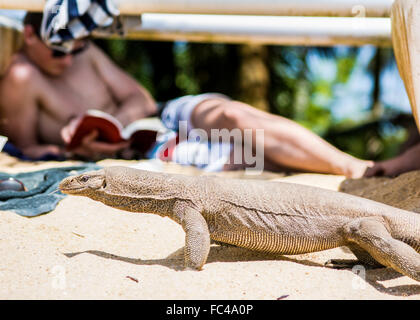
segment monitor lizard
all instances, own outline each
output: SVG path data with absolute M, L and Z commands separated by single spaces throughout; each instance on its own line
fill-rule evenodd
M 186 234 L 184 255 L 186 268 L 201 270 L 205 263 L 210 249 L 211 240 L 254 250 L 291 255 L 325 250 L 341 246 L 347 246 L 361 262 L 371 265 L 381 265 L 389 267 L 420 282 L 420 215 L 360 197 L 325 189 L 291 183 L 256 180 L 230 179 L 211 176 L 192 176 L 151 172 L 125 167 L 115 166 L 63 179 L 59 187 L 62 192 L 73 195 L 85 196 L 115 208 L 133 212 L 151 213 L 170 218 L 181 225 Z

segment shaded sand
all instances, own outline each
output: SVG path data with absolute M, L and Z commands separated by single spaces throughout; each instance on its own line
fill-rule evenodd
M 293 256 L 284 256 L 260 253 L 233 247 L 212 246 L 207 264 L 202 272 L 182 271 L 183 261 L 184 233 L 180 226 L 168 219 L 153 215 L 130 213 L 111 208 L 83 197 L 67 196 L 52 213 L 33 218 L 25 218 L 10 212 L 0 212 L 0 299 L 274 299 L 288 294 L 288 299 L 420 299 L 420 285 L 415 281 L 387 268 L 366 270 L 366 282 L 349 269 L 337 270 L 323 267 L 324 262 L 331 258 L 354 259 L 353 255 L 345 248 L 341 248 L 309 254 Z M 266 172 L 261 178 L 301 183 L 337 190 L 344 177 L 312 174 L 302 174 L 285 177 Z M 72 163 L 22 163 L 0 154 L 0 171 L 31 170 Z M 170 164 L 164 166 L 165 172 L 185 172 L 189 174 L 201 174 L 198 170 Z M 132 165 L 137 162 L 115 161 L 102 161 L 101 165 L 126 164 Z M 242 171 L 227 174 L 244 177 Z
M 395 178 L 382 177 L 358 179 L 348 179 L 343 181 L 340 185 L 339 190 L 348 193 L 388 204 L 400 208 L 420 213 L 420 171 L 413 171 L 402 174 Z

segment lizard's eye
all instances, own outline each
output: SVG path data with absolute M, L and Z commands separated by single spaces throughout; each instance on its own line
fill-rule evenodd
M 81 177 L 80 181 L 82 182 L 86 182 L 90 179 L 89 178 L 88 176 L 85 176 Z

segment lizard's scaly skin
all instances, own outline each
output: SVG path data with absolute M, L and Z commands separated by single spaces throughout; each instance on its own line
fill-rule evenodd
M 101 170 L 67 178 L 59 186 L 64 193 L 86 196 L 112 207 L 128 211 L 152 213 L 168 217 L 181 224 L 186 233 L 186 246 L 185 257 L 187 267 L 201 269 L 207 258 L 211 240 L 256 250 L 286 254 L 298 254 L 324 250 L 340 246 L 348 246 L 362 262 L 371 264 L 376 262 L 390 267 L 420 282 L 420 215 L 366 199 L 338 192 L 307 186 L 289 183 L 252 180 L 227 179 L 207 176 L 196 177 L 156 173 L 124 167 L 110 167 Z

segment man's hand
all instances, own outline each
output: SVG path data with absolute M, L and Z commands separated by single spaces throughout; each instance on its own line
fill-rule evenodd
M 98 160 L 104 158 L 110 157 L 114 157 L 116 154 L 118 152 L 129 147 L 130 143 L 129 142 L 113 143 L 114 144 L 98 141 L 97 140 L 98 136 L 98 132 L 95 130 L 83 138 L 81 145 L 77 148 L 72 151 L 75 154 L 91 160 Z M 67 145 L 71 140 L 80 121 L 83 117 L 76 117 L 69 122 L 69 124 L 62 128 L 61 133 L 61 137 Z
M 98 132 L 95 130 L 89 134 L 84 137 L 80 146 L 72 151 L 75 154 L 91 160 L 99 160 L 105 158 L 114 157 L 120 151 L 129 147 L 130 142 L 113 143 L 114 144 L 98 141 L 97 142 Z
M 83 117 L 84 116 L 78 116 L 80 117 L 75 117 L 70 120 L 67 125 L 62 128 L 60 133 L 62 138 L 65 143 L 65 144 L 69 144 L 74 134 L 79 123 Z
M 385 176 L 394 177 L 406 172 L 420 169 L 420 161 L 419 163 L 420 155 L 420 143 L 410 148 L 403 153 L 396 157 L 379 162 L 375 162 L 374 166 L 366 171 L 364 177 Z

